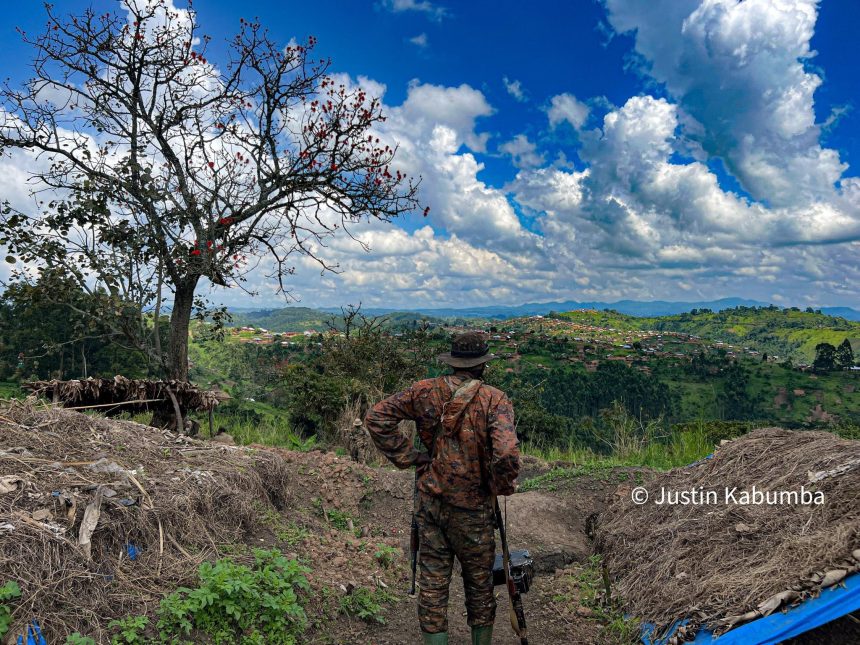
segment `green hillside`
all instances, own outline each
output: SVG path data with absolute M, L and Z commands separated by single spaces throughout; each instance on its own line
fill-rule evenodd
M 311 329 L 322 330 L 326 328 L 325 322 L 330 319 L 331 315 L 322 311 L 306 307 L 287 307 L 281 309 L 246 312 L 232 313 L 232 325 L 237 327 L 246 326 L 269 329 L 274 332 L 303 331 Z
M 610 311 L 577 311 L 565 313 L 560 317 L 579 323 L 625 330 L 648 329 L 686 333 L 715 341 L 752 346 L 761 351 L 802 363 L 811 363 L 814 358 L 816 345 L 823 342 L 839 345 L 847 337 L 857 353 L 860 348 L 860 323 L 811 311 L 802 311 L 798 309 L 739 307 L 718 312 L 699 310 L 677 315 L 648 318 L 639 318 Z
M 233 312 L 231 326 L 236 327 L 249 326 L 257 328 L 263 328 L 275 333 L 312 330 L 321 331 L 328 329 L 330 324 L 341 328 L 341 314 L 304 307 L 288 307 L 280 309 L 245 312 Z M 413 312 L 393 312 L 384 314 L 384 325 L 393 328 L 407 328 L 414 327 L 424 321 L 436 324 L 443 323 L 440 319 Z

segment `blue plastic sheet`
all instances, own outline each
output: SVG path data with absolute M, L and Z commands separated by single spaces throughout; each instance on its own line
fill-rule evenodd
M 860 572 L 847 577 L 842 584 L 823 590 L 817 598 L 811 598 L 784 612 L 777 611 L 769 616 L 760 618 L 738 627 L 720 636 L 714 636 L 712 632 L 703 630 L 698 633 L 693 643 L 700 645 L 706 644 L 721 645 L 775 645 L 785 640 L 799 635 L 860 609 Z M 664 645 L 678 627 L 686 623 L 686 619 L 675 624 L 670 632 L 664 638 L 652 640 L 653 625 L 644 625 L 642 631 L 642 642 L 646 645 Z
M 38 621 L 34 620 L 26 626 L 26 641 L 24 635 L 19 635 L 17 639 L 17 645 L 47 645 L 46 641 L 42 635 Z

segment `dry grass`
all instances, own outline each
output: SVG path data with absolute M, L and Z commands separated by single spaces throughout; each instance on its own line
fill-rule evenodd
M 290 465 L 278 454 L 199 442 L 128 421 L 110 421 L 69 411 L 14 403 L 0 409 L 0 481 L 12 489 L 0 495 L 0 581 L 17 580 L 24 594 L 13 612 L 17 629 L 32 618 L 39 618 L 49 642 L 63 642 L 64 636 L 79 630 L 103 642 L 108 622 L 114 617 L 146 613 L 158 604 L 163 591 L 191 581 L 200 562 L 215 556 L 220 545 L 241 541 L 255 530 L 261 508 L 279 507 Z M 91 541 L 91 556 L 80 543 L 82 521 L 87 507 L 100 513 Z M 129 558 L 129 543 L 139 551 L 134 562 Z
M 689 617 L 688 638 L 701 624 L 722 631 L 810 596 L 840 577 L 860 569 L 860 503 L 860 444 L 825 432 L 795 432 L 766 427 L 719 447 L 713 458 L 695 466 L 675 469 L 657 476 L 647 487 L 653 499 L 640 507 L 631 502 L 629 491 L 623 491 L 601 516 L 597 533 L 597 548 L 604 556 L 614 583 L 613 591 L 626 602 L 625 610 L 644 621 L 656 624 L 663 631 L 679 619 Z M 738 505 L 725 503 L 725 487 L 751 491 L 753 486 L 762 491 L 795 491 L 801 488 L 824 493 L 823 505 Z M 718 503 L 705 505 L 659 505 L 652 503 L 662 487 L 672 491 L 700 489 L 717 491 Z M 815 481 L 815 473 L 826 473 Z

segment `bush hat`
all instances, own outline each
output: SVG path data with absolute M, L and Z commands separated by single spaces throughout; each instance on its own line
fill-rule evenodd
M 457 336 L 452 340 L 451 351 L 438 355 L 437 360 L 453 367 L 468 368 L 477 366 L 497 358 L 494 354 L 489 353 L 489 346 L 483 335 L 477 332 L 467 332 Z

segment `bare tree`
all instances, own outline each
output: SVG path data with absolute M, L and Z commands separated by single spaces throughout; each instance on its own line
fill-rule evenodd
M 203 278 L 218 286 L 241 286 L 247 272 L 263 264 L 285 296 L 294 254 L 314 258 L 324 270 L 338 270 L 323 257 L 327 239 L 341 231 L 351 236 L 350 225 L 365 219 L 389 220 L 417 207 L 417 182 L 391 167 L 397 147 L 381 142 L 375 127 L 384 120 L 379 100 L 329 74 L 330 61 L 312 58 L 316 40 L 279 46 L 258 22 L 241 21 L 239 32 L 228 44 L 227 61 L 220 67 L 206 59 L 210 38 L 199 34 L 193 10 L 175 11 L 167 0 L 128 0 L 128 14 L 86 12 L 65 18 L 47 3 L 47 30 L 35 38 L 22 32 L 23 39 L 34 48 L 33 78 L 18 89 L 5 84 L 0 93 L 0 150 L 25 149 L 34 156 L 33 187 L 36 205 L 31 212 L 5 204 L 0 221 L 0 242 L 27 265 L 62 271 L 103 302 L 99 314 L 150 356 L 169 378 L 187 379 L 188 328 L 195 308 L 206 306 L 196 294 Z M 157 321 L 163 305 L 172 299 L 168 340 L 163 348 Z

